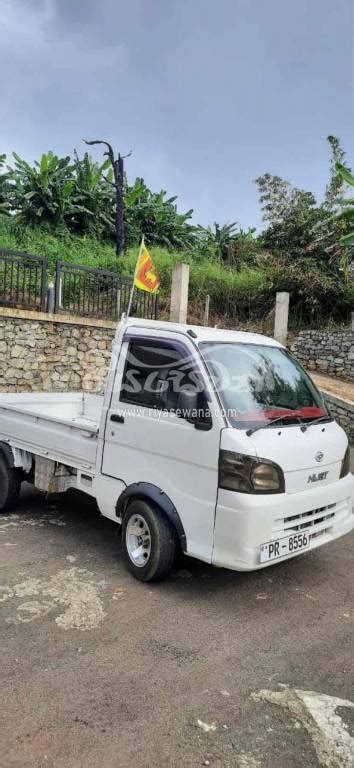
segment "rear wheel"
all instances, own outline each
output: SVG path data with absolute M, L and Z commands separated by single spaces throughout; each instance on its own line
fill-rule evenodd
M 129 505 L 124 516 L 122 526 L 122 544 L 125 563 L 129 571 L 139 580 L 144 582 L 155 581 L 166 577 L 172 569 L 175 557 L 177 544 L 175 531 L 159 507 L 143 499 L 135 499 Z
M 11 508 L 16 502 L 20 493 L 22 474 L 21 469 L 11 468 L 5 457 L 0 454 L 0 512 Z

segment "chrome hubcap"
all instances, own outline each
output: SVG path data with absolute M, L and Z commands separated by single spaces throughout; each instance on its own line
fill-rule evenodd
M 126 533 L 126 543 L 127 551 L 132 562 L 139 567 L 143 567 L 148 562 L 151 552 L 151 537 L 150 530 L 146 521 L 141 515 L 137 514 L 131 517 L 127 526 Z

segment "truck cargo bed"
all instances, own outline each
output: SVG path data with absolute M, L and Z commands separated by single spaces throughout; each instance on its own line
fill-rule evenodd
M 0 395 L 0 440 L 34 454 L 44 456 L 80 469 L 94 470 L 97 447 L 97 439 L 103 400 L 102 396 L 90 394 L 76 393 L 8 393 Z

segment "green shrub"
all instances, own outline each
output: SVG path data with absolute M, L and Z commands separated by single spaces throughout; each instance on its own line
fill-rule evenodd
M 269 280 L 273 290 L 273 296 L 278 291 L 288 291 L 290 295 L 290 327 L 299 328 L 304 326 L 319 327 L 335 322 L 345 322 L 354 304 L 354 285 L 347 287 L 336 266 L 330 269 L 328 265 L 326 270 L 307 257 L 293 261 L 292 259 L 269 257 L 267 269 Z
M 333 268 L 333 272 L 326 271 L 308 257 L 302 260 L 294 260 L 266 255 L 260 258 L 258 267 L 241 267 L 238 271 L 223 265 L 207 251 L 204 255 L 200 251 L 196 254 L 193 249 L 182 252 L 153 247 L 151 253 L 161 279 L 161 299 L 166 302 L 170 295 L 172 268 L 178 262 L 182 261 L 190 265 L 190 302 L 203 305 L 207 293 L 211 298 L 211 314 L 245 321 L 263 319 L 274 306 L 276 291 L 290 291 L 291 298 L 290 325 L 295 328 L 309 325 L 313 327 L 330 322 L 345 322 L 354 304 L 354 284 L 346 288 L 343 280 L 338 280 L 338 271 Z M 43 255 L 47 257 L 50 277 L 54 277 L 56 261 L 60 260 L 112 271 L 131 277 L 134 273 L 139 248 L 130 248 L 124 257 L 117 257 L 113 246 L 88 236 L 79 237 L 65 233 L 54 235 L 42 229 L 20 228 L 8 217 L 0 216 L 0 247 L 22 250 L 32 254 Z

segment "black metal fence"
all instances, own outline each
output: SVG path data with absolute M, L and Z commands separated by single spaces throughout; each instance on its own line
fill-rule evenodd
M 65 262 L 58 262 L 56 270 L 55 311 L 99 318 L 119 319 L 122 313 L 127 311 L 132 285 L 132 279 L 107 271 L 94 269 Z M 144 317 L 156 319 L 159 313 L 158 296 L 142 291 L 135 291 L 130 314 L 136 317 Z
M 132 278 L 125 277 L 113 272 L 90 268 L 65 262 L 57 262 L 54 291 L 54 312 L 115 320 L 120 318 L 123 312 L 127 312 L 132 285 Z M 51 303 L 47 301 L 47 285 L 52 281 L 45 258 L 15 251 L 0 249 L 0 305 L 43 311 L 47 311 Z M 137 290 L 134 293 L 130 314 L 133 316 L 157 319 L 159 315 L 159 295 Z
M 34 309 L 41 311 L 45 311 L 46 305 L 46 279 L 47 267 L 46 258 L 39 256 L 33 256 L 26 253 L 4 249 L 0 249 L 0 304 L 11 307 L 18 308 Z

